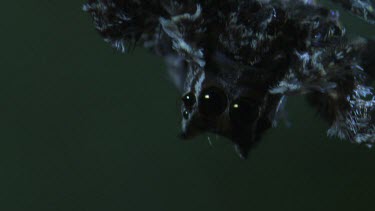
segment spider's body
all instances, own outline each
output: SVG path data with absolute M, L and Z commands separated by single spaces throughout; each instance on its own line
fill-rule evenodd
M 217 1 L 209 0 L 200 2 L 195 0 L 181 1 L 166 0 L 142 2 L 137 0 L 90 0 L 84 7 L 93 17 L 96 28 L 106 41 L 122 51 L 133 44 L 140 43 L 165 58 L 171 77 L 182 93 L 182 137 L 189 138 L 203 132 L 210 132 L 224 136 L 232 140 L 242 156 L 246 157 L 248 150 L 261 139 L 262 133 L 275 124 L 282 111 L 284 99 L 289 95 L 306 94 L 310 102 L 331 125 L 328 133 L 355 142 L 369 144 L 375 143 L 374 109 L 375 101 L 371 88 L 368 84 L 371 75 L 375 72 L 374 55 L 375 42 L 360 38 L 349 40 L 345 34 L 345 29 L 341 26 L 337 12 L 318 6 L 312 1 L 281 1 L 237 0 Z M 370 23 L 374 23 L 374 11 L 372 1 L 344 0 L 338 2 Z

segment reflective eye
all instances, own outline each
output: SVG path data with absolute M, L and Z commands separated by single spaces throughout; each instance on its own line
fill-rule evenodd
M 183 103 L 184 103 L 186 109 L 191 110 L 195 103 L 196 103 L 196 99 L 194 94 L 190 92 L 190 93 L 185 94 L 182 98 Z
M 227 106 L 227 98 L 224 92 L 220 89 L 215 87 L 211 87 L 204 90 L 203 91 L 199 97 L 199 112 L 204 115 L 210 117 L 217 116 L 224 112 Z
M 184 119 L 187 120 L 189 117 L 189 112 L 188 111 L 184 111 L 182 114 Z
M 256 103 L 252 103 L 250 100 L 244 99 L 240 99 L 233 101 L 233 102 L 230 107 L 229 113 L 232 123 L 239 125 L 248 125 L 254 121 L 257 118 L 258 114 L 258 107 Z

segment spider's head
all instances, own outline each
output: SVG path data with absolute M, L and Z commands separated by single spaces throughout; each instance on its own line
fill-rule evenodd
M 182 100 L 181 112 L 182 116 L 182 139 L 188 139 L 206 132 L 217 134 L 231 139 L 235 146 L 241 157 L 246 158 L 249 151 L 260 139 L 264 131 L 271 127 L 275 111 L 280 100 L 280 96 L 276 95 L 270 95 L 267 90 L 257 86 L 257 82 L 250 82 L 245 80 L 255 80 L 248 74 L 252 71 L 229 71 L 229 74 L 207 71 L 188 71 L 191 75 L 187 77 Z M 233 73 L 239 74 L 241 75 L 233 75 Z

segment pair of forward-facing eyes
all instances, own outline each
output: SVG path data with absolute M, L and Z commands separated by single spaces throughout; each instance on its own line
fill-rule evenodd
M 256 117 L 258 113 L 258 104 L 248 98 L 244 97 L 240 97 L 236 99 L 230 101 L 228 98 L 226 93 L 221 89 L 217 87 L 208 87 L 203 89 L 199 96 L 197 96 L 192 92 L 185 94 L 182 99 L 185 109 L 182 114 L 184 119 L 189 119 L 189 118 L 194 107 L 197 106 L 198 112 L 202 115 L 207 118 L 214 118 L 218 117 L 224 113 L 229 108 L 229 116 L 232 123 L 244 125 L 251 123 Z

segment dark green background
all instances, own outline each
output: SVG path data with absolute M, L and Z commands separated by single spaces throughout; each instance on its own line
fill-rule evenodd
M 289 210 L 375 210 L 375 150 L 326 137 L 327 127 L 301 99 L 290 99 L 288 105 L 292 126 L 289 130 L 284 126 L 269 131 L 261 143 L 245 161 L 238 158 L 228 141 L 212 136 L 213 146 L 209 145 L 206 135 L 184 143 L 176 137 L 179 130 L 179 95 L 167 78 L 162 60 L 141 49 L 126 55 L 116 52 L 103 42 L 94 29 L 89 16 L 81 11 L 82 1 L 35 0 L 31 1 L 3 1 L 1 5 L 0 20 L 1 53 L 0 62 L 0 211 L 25 210 L 54 210 L 79 211 L 112 210 Z M 359 33 L 375 36 L 375 30 L 357 19 L 352 24 Z M 349 16 L 345 16 L 348 25 L 354 19 Z

